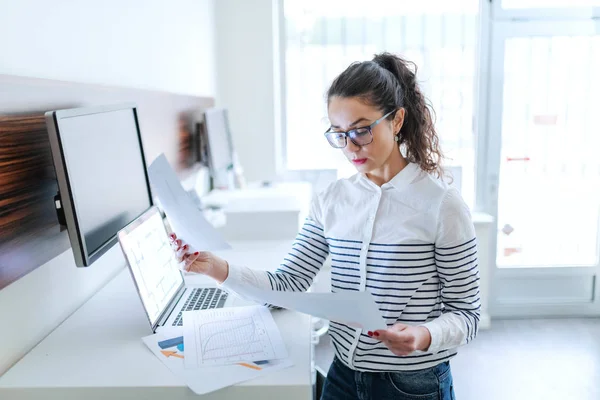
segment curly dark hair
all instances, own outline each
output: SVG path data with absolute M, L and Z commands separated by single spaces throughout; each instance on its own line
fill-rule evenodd
M 418 164 L 420 168 L 439 177 L 444 175 L 441 163 L 444 157 L 439 144 L 439 139 L 434 126 L 435 113 L 429 102 L 422 93 L 416 79 L 417 68 L 415 64 L 390 53 L 384 52 L 374 56 L 372 61 L 354 62 L 334 80 L 327 93 L 327 102 L 334 96 L 347 97 L 357 97 L 364 101 L 368 104 L 379 108 L 384 114 L 403 107 L 406 111 L 403 125 L 398 134 L 400 147 L 405 150 L 407 160 Z M 387 118 L 393 121 L 395 112 Z

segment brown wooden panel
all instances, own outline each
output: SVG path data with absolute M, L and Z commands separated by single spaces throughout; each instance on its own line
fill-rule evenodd
M 54 230 L 57 235 L 50 235 L 50 240 L 57 251 L 65 251 L 68 247 L 68 242 L 60 236 L 60 231 L 53 213 L 53 204 L 52 199 L 57 190 L 57 186 L 43 114 L 27 116 L 0 116 L 0 288 L 13 281 L 35 267 L 35 263 L 37 248 L 44 243 L 38 243 L 40 238 L 49 235 Z M 45 257 L 42 251 L 40 262 Z M 27 251 L 27 244 L 33 246 Z M 53 241 L 51 236 L 57 236 Z
M 195 153 L 191 148 L 190 133 L 201 110 L 213 105 L 213 99 L 138 89 L 114 87 L 0 75 L 0 290 L 4 287 L 70 248 L 66 232 L 58 225 L 53 200 L 57 188 L 43 113 L 48 110 L 128 102 L 136 102 L 146 159 L 150 164 L 159 153 L 164 153 L 170 161 L 183 175 Z

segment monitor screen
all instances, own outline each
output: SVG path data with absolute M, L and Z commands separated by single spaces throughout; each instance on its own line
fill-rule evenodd
M 119 233 L 119 239 L 123 251 L 126 257 L 139 294 L 151 324 L 155 325 L 158 319 L 184 282 L 182 275 L 178 267 L 177 259 L 171 247 L 161 215 L 157 208 L 153 207 Z
M 212 108 L 205 111 L 204 115 L 206 127 L 206 131 L 209 143 L 210 162 L 210 166 L 213 172 L 219 173 L 223 171 L 227 171 L 233 164 L 233 160 L 232 153 L 233 149 L 231 136 L 229 130 L 227 112 L 223 109 Z
M 136 110 L 133 105 L 124 106 L 63 110 L 46 114 L 50 118 L 49 131 L 62 205 L 77 266 L 88 266 L 115 243 L 117 232 L 149 208 L 152 204 Z

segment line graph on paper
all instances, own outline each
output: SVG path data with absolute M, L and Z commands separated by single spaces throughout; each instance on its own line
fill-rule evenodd
M 184 313 L 184 338 L 186 357 L 186 367 L 225 365 L 240 362 L 248 362 L 277 359 L 286 357 L 285 347 L 278 330 L 269 311 L 263 307 L 252 306 L 198 311 Z
M 255 317 L 219 321 L 206 323 L 199 326 L 199 334 L 201 338 L 201 358 L 206 362 L 213 360 L 224 359 L 228 361 L 253 360 L 264 360 L 272 358 L 273 354 L 273 349 L 263 324 Z

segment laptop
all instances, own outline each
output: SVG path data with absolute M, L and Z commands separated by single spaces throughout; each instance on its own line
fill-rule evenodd
M 173 250 L 160 212 L 157 207 L 153 206 L 124 228 L 118 232 L 118 239 L 153 332 L 163 327 L 183 326 L 182 312 L 190 310 L 201 310 L 251 304 L 217 287 L 216 283 L 212 285 L 186 285 L 176 256 Z

